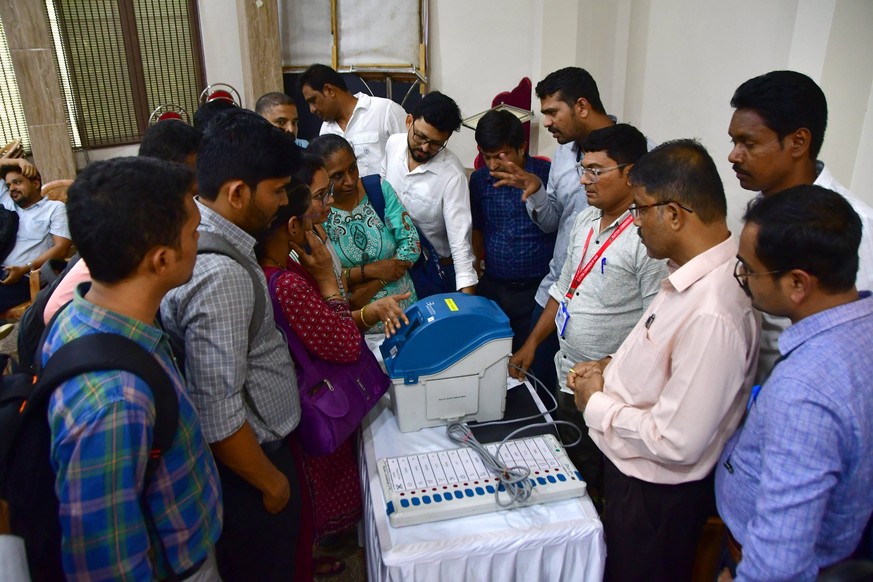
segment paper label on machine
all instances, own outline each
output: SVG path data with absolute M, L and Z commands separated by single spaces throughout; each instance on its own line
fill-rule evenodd
M 479 375 L 472 376 L 426 380 L 426 419 L 431 420 L 443 420 L 456 419 L 477 413 L 479 408 Z

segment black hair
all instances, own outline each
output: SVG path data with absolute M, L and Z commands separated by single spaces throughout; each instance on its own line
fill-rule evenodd
M 536 85 L 535 92 L 539 100 L 551 95 L 565 102 L 569 107 L 573 108 L 580 97 L 586 99 L 594 111 L 602 114 L 606 113 L 600 97 L 597 85 L 592 76 L 584 69 L 577 67 L 566 67 L 553 72 L 548 75 Z
M 525 137 L 522 123 L 514 114 L 505 110 L 493 110 L 486 113 L 478 122 L 475 132 L 475 139 L 480 149 L 487 152 L 494 151 L 506 146 L 517 150 L 525 144 Z
M 827 100 L 821 88 L 809 77 L 799 72 L 783 70 L 771 72 L 751 79 L 738 86 L 731 100 L 731 106 L 737 109 L 748 109 L 757 113 L 762 119 L 767 127 L 777 134 L 780 142 L 788 135 L 802 128 L 808 129 L 811 136 L 809 152 L 811 158 L 816 159 L 821 149 L 827 124 Z
M 3 166 L 0 166 L 0 179 L 6 181 L 6 177 L 8 173 L 12 172 L 16 172 L 24 176 L 24 175 L 21 169 L 18 165 L 7 165 Z M 35 178 L 30 178 L 31 181 L 39 181 L 40 185 L 43 186 L 42 178 L 40 173 L 37 169 Z
M 239 107 L 235 104 L 223 99 L 217 99 L 203 104 L 195 112 L 193 116 L 193 126 L 201 132 L 205 132 L 213 120 L 218 116 L 226 111 L 239 109 Z
M 658 201 L 673 201 L 691 209 L 703 223 L 709 224 L 726 219 L 727 205 L 723 185 L 714 162 L 704 147 L 694 139 L 679 139 L 662 144 L 640 158 L 627 175 L 631 185 L 643 187 L 647 193 Z
M 321 157 L 324 162 L 338 152 L 344 150 L 349 152 L 354 157 L 356 157 L 354 150 L 350 143 L 344 137 L 334 134 L 323 134 L 310 141 L 307 151 Z
M 637 128 L 628 124 L 615 124 L 591 132 L 582 142 L 581 149 L 585 152 L 603 152 L 618 164 L 635 164 L 647 151 L 648 147 L 646 138 Z
M 264 180 L 291 176 L 300 165 L 300 150 L 291 135 L 275 127 L 262 117 L 251 111 L 236 108 L 222 114 L 215 119 L 205 133 L 197 159 L 198 195 L 207 200 L 215 201 L 222 185 L 230 180 L 242 180 L 253 190 Z
M 202 132 L 179 120 L 171 119 L 158 122 L 147 129 L 143 137 L 139 150 L 139 156 L 151 157 L 181 163 L 185 163 L 188 156 L 197 152 L 202 138 Z
M 271 92 L 263 95 L 257 100 L 255 107 L 255 112 L 262 115 L 266 111 L 278 105 L 291 105 L 296 107 L 295 101 L 290 97 L 284 93 L 278 92 Z
M 296 177 L 292 177 L 291 181 L 286 187 L 288 199 L 288 204 L 279 207 L 278 212 L 267 228 L 256 236 L 255 254 L 259 258 L 263 257 L 264 248 L 263 244 L 274 236 L 280 229 L 284 228 L 293 217 L 299 218 L 307 212 L 311 205 L 312 194 L 308 184 Z
M 321 156 L 304 150 L 302 154 L 300 168 L 294 173 L 293 177 L 308 186 L 312 184 L 315 173 L 320 169 L 325 169 L 325 163 Z M 289 201 L 290 199 L 290 191 L 289 193 Z
M 415 107 L 412 113 L 413 120 L 423 118 L 425 122 L 431 125 L 441 132 L 452 132 L 460 130 L 462 119 L 460 109 L 454 100 L 447 96 L 437 91 L 433 91 L 424 96 Z
M 750 201 L 744 216 L 745 222 L 759 226 L 754 254 L 770 270 L 777 271 L 776 275 L 795 269 L 800 269 L 817 278 L 822 289 L 834 293 L 849 291 L 855 284 L 859 263 L 858 252 L 862 234 L 861 220 L 848 201 L 841 195 L 823 187 L 812 185 L 799 185 L 772 195 L 755 197 Z
M 314 91 L 323 92 L 325 84 L 330 84 L 344 91 L 348 92 L 347 86 L 341 75 L 335 70 L 327 65 L 319 64 L 313 64 L 306 69 L 298 78 L 296 86 L 298 91 L 302 92 L 303 86 L 308 86 Z
M 194 181 L 194 172 L 187 165 L 146 157 L 122 157 L 92 163 L 85 167 L 69 188 L 66 208 L 72 240 L 82 258 L 87 263 L 93 280 L 105 283 L 114 283 L 125 279 L 134 273 L 148 252 L 159 246 L 179 248 L 181 228 L 187 219 L 186 199 Z

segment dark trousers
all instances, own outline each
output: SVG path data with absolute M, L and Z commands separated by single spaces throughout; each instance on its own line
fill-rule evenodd
M 30 277 L 24 276 L 17 283 L 8 285 L 0 285 L 0 312 L 5 311 L 22 303 L 30 300 Z
M 582 413 L 577 409 L 573 395 L 562 392 L 556 387 L 556 398 L 558 405 L 557 418 L 574 424 L 581 433 L 581 440 L 578 445 L 566 448 L 567 455 L 579 471 L 586 483 L 590 495 L 598 506 L 604 490 L 603 480 L 604 455 L 591 438 Z M 565 425 L 557 425 L 562 441 L 566 444 L 577 440 L 577 433 Z
M 223 529 L 216 546 L 216 556 L 221 577 L 226 582 L 247 581 L 293 581 L 295 574 L 295 556 L 301 511 L 300 487 L 298 482 L 293 455 L 287 443 L 283 441 L 280 446 L 264 446 L 264 451 L 268 458 L 287 478 L 291 488 L 291 497 L 285 508 L 277 514 L 268 513 L 263 504 L 261 492 L 216 459 L 221 480 L 224 511 Z
M 542 382 L 546 390 L 553 391 L 557 383 L 557 375 L 554 358 L 559 349 L 559 345 L 558 338 L 556 333 L 552 333 L 549 337 L 540 344 L 536 351 L 534 359 L 530 368 L 530 372 Z M 532 330 L 545 309 L 534 300 L 534 306 L 531 315 L 531 322 L 530 329 Z
M 652 484 L 623 474 L 606 458 L 604 475 L 606 504 L 602 517 L 607 548 L 606 575 L 604 579 L 608 582 L 660 581 L 669 582 L 690 581 L 697 544 L 703 527 L 708 517 L 714 513 L 714 481 L 711 475 L 701 480 L 674 485 Z
M 486 271 L 479 280 L 476 289 L 476 294 L 495 301 L 507 316 L 514 335 L 512 343 L 512 352 L 516 351 L 521 347 L 531 331 L 531 316 L 536 303 L 534 298 L 541 279 L 513 282 L 500 281 L 490 277 Z

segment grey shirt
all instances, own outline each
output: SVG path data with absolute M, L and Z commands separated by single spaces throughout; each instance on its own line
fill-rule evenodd
M 162 302 L 161 313 L 165 330 L 185 348 L 185 371 L 189 394 L 199 413 L 204 435 L 210 444 L 232 436 L 247 420 L 261 443 L 282 439 L 297 426 L 301 414 L 294 367 L 286 342 L 274 322 L 272 306 L 264 277 L 256 291 L 247 271 L 232 258 L 217 254 L 198 254 L 191 282 L 170 291 Z M 254 251 L 255 238 L 198 201 L 201 218 L 200 231 L 213 231 L 223 236 L 243 253 L 257 267 Z M 264 320 L 253 339 L 249 342 L 249 326 L 253 313 L 255 292 L 264 294 L 266 306 Z
M 650 258 L 634 226 L 630 225 L 606 249 L 598 262 L 582 282 L 567 306 L 570 317 L 563 337 L 559 336 L 560 348 L 555 357 L 559 382 L 563 391 L 573 393 L 566 386 L 566 376 L 572 366 L 578 362 L 598 360 L 615 352 L 633 328 L 660 289 L 662 280 L 668 275 L 665 261 Z M 600 249 L 629 213 L 625 213 L 606 228 L 600 231 L 601 210 L 589 206 L 578 215 L 570 235 L 566 259 L 558 279 L 549 289 L 549 295 L 559 303 L 564 300 L 580 262 L 587 263 Z M 584 257 L 585 241 L 593 228 L 593 234 Z

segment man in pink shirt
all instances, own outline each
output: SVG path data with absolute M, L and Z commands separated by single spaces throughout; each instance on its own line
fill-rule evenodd
M 668 260 L 669 275 L 641 319 L 613 356 L 575 365 L 567 379 L 593 439 L 606 456 L 604 491 L 606 502 L 603 520 L 607 547 L 606 580 L 689 581 L 700 529 L 714 509 L 712 471 L 725 443 L 740 422 L 755 374 L 760 324 L 748 298 L 732 280 L 737 246 L 727 227 L 724 189 L 713 161 L 704 148 L 694 140 L 679 140 L 663 144 L 641 158 L 628 174 L 635 195 L 630 209 L 650 257 Z

